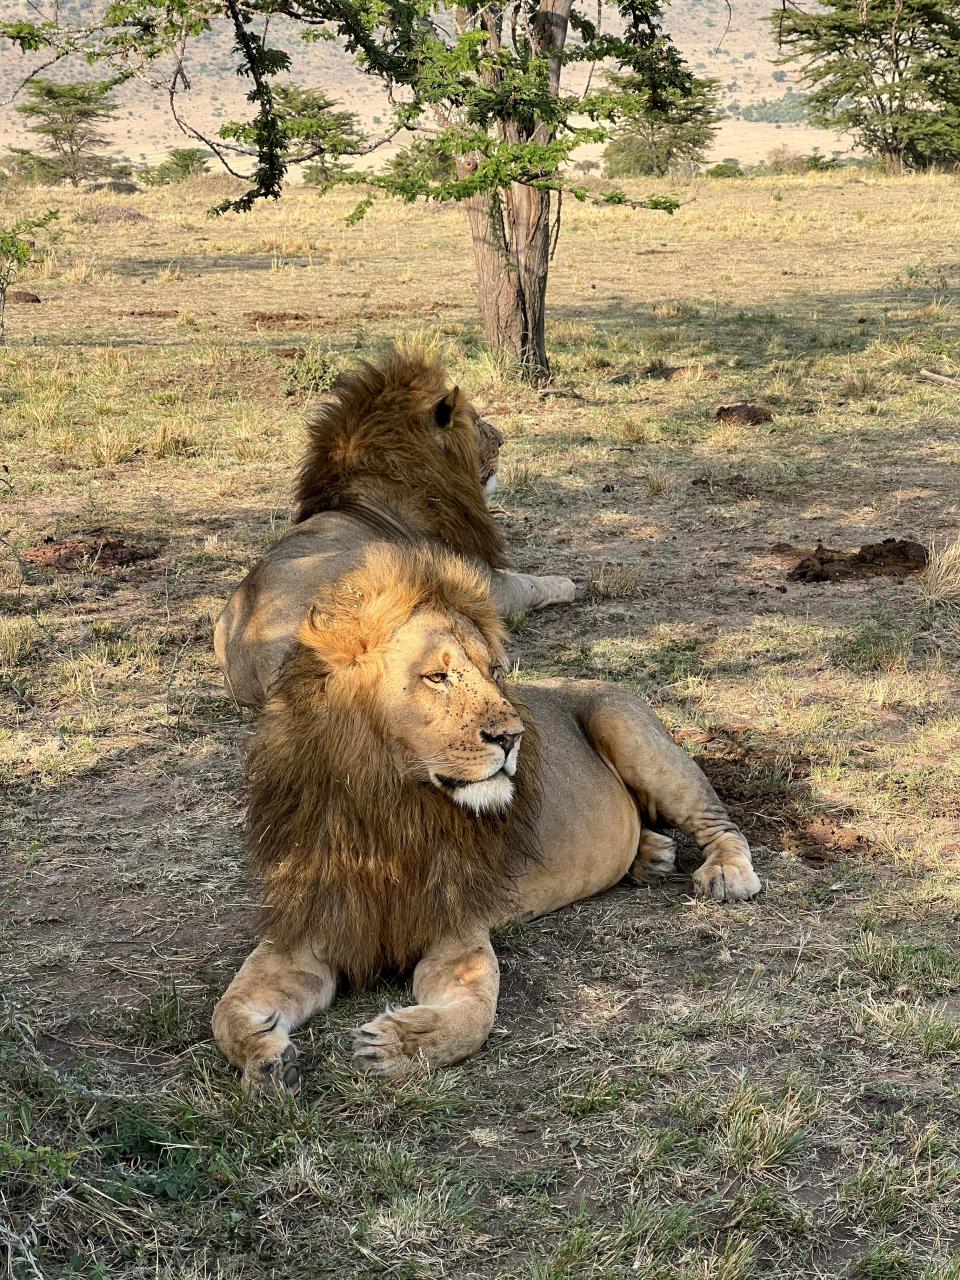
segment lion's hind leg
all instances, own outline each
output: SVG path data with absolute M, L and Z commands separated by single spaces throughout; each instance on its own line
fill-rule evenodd
M 627 879 L 636 884 L 643 885 L 656 885 L 674 872 L 676 861 L 676 842 L 670 837 L 648 828 L 642 828 L 640 836 L 637 855 L 627 873 Z
M 583 725 L 596 749 L 606 759 L 637 798 L 643 818 L 652 823 L 661 821 L 693 836 L 704 855 L 704 863 L 693 875 L 695 889 L 703 896 L 720 901 L 742 901 L 754 897 L 763 887 L 753 868 L 749 847 L 699 767 L 673 740 L 650 709 L 638 699 L 622 691 L 608 688 L 593 693 L 582 714 Z M 656 848 L 663 838 L 648 829 L 643 833 L 638 859 L 631 871 L 650 869 L 665 858 L 665 847 Z
M 320 1010 L 329 1007 L 335 994 L 336 981 L 330 966 L 306 944 L 287 952 L 265 940 L 249 956 L 214 1009 L 212 1023 L 215 1040 L 226 1057 L 243 1071 L 243 1087 L 249 1091 L 268 1089 L 296 1092 L 300 1080 L 296 1048 L 291 1041 L 290 1032 Z
M 453 1064 L 477 1052 L 486 1040 L 494 1022 L 499 986 L 499 967 L 485 927 L 464 936 L 439 942 L 427 952 L 414 971 L 413 992 L 416 1003 L 408 1008 L 389 1009 L 354 1032 L 353 1063 L 360 1069 L 390 1076 L 401 1075 L 417 1064 L 432 1067 Z

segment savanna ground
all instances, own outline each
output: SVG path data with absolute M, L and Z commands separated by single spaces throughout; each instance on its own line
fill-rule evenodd
M 2 589 L 4 906 L 0 1225 L 9 1274 L 19 1277 L 486 1277 L 744 1280 L 751 1276 L 956 1280 L 960 1239 L 960 751 L 957 613 L 920 577 L 814 584 L 787 580 L 795 556 L 818 541 L 849 550 L 892 534 L 942 546 L 960 530 L 960 391 L 916 380 L 920 368 L 958 369 L 958 183 L 949 177 L 883 180 L 843 174 L 692 187 L 676 217 L 568 206 L 554 272 L 549 336 L 556 382 L 538 394 L 486 356 L 476 330 L 467 240 L 458 211 L 378 206 L 356 230 L 343 225 L 347 204 L 299 191 L 248 216 L 205 217 L 221 188 L 212 180 L 126 199 L 55 193 L 62 212 L 44 264 L 25 282 L 44 302 L 9 308 L 10 347 L 1 354 L 3 585 Z M 245 569 L 286 524 L 304 407 L 354 353 L 417 334 L 442 348 L 456 377 L 506 435 L 499 514 L 520 569 L 565 571 L 589 586 L 586 602 L 532 617 L 514 632 L 522 675 L 606 676 L 642 691 L 701 763 L 751 838 L 768 893 L 751 906 L 694 902 L 686 873 L 654 891 L 623 887 L 499 938 L 504 990 L 498 1025 L 484 1053 L 461 1067 L 391 1085 L 348 1073 L 343 1032 L 404 991 L 391 985 L 346 999 L 300 1034 L 307 1072 L 300 1101 L 248 1104 L 208 1038 L 210 1008 L 254 940 L 255 906 L 242 866 L 242 756 L 251 721 L 225 698 L 211 652 L 211 621 Z M 157 553 L 123 568 L 73 547 L 72 569 L 51 565 L 51 544 L 94 534 Z M 770 406 L 774 420 L 755 427 L 712 421 L 717 406 L 749 398 Z M 16 207 L 46 207 L 43 193 L 25 193 Z

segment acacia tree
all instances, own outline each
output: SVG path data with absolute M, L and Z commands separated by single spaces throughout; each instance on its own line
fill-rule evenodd
M 717 133 L 719 84 L 716 80 L 694 78 L 688 92 L 678 91 L 659 95 L 659 105 L 651 105 L 649 91 L 644 83 L 629 75 L 609 75 L 612 87 L 632 96 L 630 108 L 604 151 L 604 174 L 611 179 L 649 175 L 663 176 L 674 166 L 680 164 L 699 164 Z
M 60 83 L 36 77 L 27 86 L 27 99 L 15 109 L 29 121 L 28 131 L 39 137 L 46 156 L 39 159 L 53 180 L 65 179 L 75 187 L 86 177 L 103 171 L 109 165 L 97 152 L 109 142 L 101 127 L 117 110 L 110 100 L 110 85 L 98 83 Z
M 960 2 L 956 0 L 824 0 L 809 12 L 785 6 L 771 17 L 784 62 L 796 62 L 810 91 L 806 98 L 811 122 L 850 131 L 865 151 L 882 159 L 887 173 L 898 174 L 905 168 L 960 162 Z
M 311 149 L 317 157 L 303 172 L 304 181 L 317 186 L 331 185 L 346 171 L 336 152 L 344 147 L 363 147 L 364 140 L 358 117 L 353 112 L 343 109 L 322 90 L 283 84 L 273 88 L 274 108 L 289 142 L 301 151 Z
M 494 351 L 512 357 L 534 381 L 549 375 L 544 330 L 547 278 L 564 192 L 580 199 L 600 198 L 568 182 L 565 165 L 576 146 L 605 139 L 609 128 L 629 106 L 629 95 L 611 85 L 593 89 L 591 67 L 607 59 L 642 82 L 655 107 L 661 94 L 689 92 L 690 74 L 660 26 L 661 0 L 616 0 L 616 30 L 603 31 L 591 0 L 471 0 L 451 7 L 440 0 L 113 0 L 100 24 L 68 30 L 58 23 L 0 23 L 0 31 L 27 49 L 46 48 L 108 58 L 126 75 L 149 66 L 159 54 L 186 49 L 190 39 L 222 21 L 232 26 L 239 72 L 249 80 L 253 119 L 223 127 L 219 146 L 188 128 L 236 173 L 238 152 L 255 155 L 248 192 L 224 206 L 247 210 L 260 197 L 278 197 L 291 164 L 323 157 L 329 162 L 372 150 L 407 130 L 420 140 L 419 162 L 374 174 L 334 170 L 334 180 L 366 187 L 355 216 L 360 216 L 379 190 L 411 201 L 421 197 L 459 202 L 467 214 L 476 265 L 480 314 L 486 338 Z M 392 105 L 390 120 L 380 137 L 361 141 L 344 130 L 329 129 L 312 138 L 292 127 L 275 79 L 290 70 L 290 55 L 270 43 L 281 19 L 309 40 L 333 39 L 353 54 L 363 71 L 382 80 Z M 606 202 L 673 211 L 677 201 L 657 195 L 638 202 L 612 191 Z M 180 63 L 169 88 L 174 109 Z M 438 163 L 424 164 L 424 145 Z

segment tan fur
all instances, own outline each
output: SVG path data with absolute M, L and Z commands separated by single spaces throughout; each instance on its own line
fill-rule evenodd
M 439 938 L 478 918 L 509 913 L 513 877 L 534 857 L 537 796 L 537 754 L 530 728 L 524 736 L 523 764 L 514 779 L 515 799 L 505 812 L 477 814 L 460 807 L 418 774 L 417 763 L 387 722 L 378 688 L 383 680 L 382 654 L 400 628 L 419 610 L 439 610 L 473 624 L 496 663 L 503 666 L 502 627 L 479 574 L 461 560 L 445 554 L 376 547 L 360 569 L 329 590 L 311 612 L 260 719 L 250 756 L 249 847 L 254 869 L 264 883 L 265 933 L 279 946 L 292 946 L 307 937 L 322 937 L 328 961 L 355 984 L 365 983 L 385 967 L 406 968 Z M 484 712 L 481 704 L 465 690 L 459 711 L 471 722 Z
M 361 567 L 324 592 L 311 612 L 260 721 L 251 758 L 250 851 L 265 888 L 267 934 L 216 1008 L 213 1030 L 222 1049 L 243 1071 L 247 1086 L 291 1086 L 299 1077 L 288 1032 L 331 1000 L 338 977 L 367 982 L 381 967 L 414 968 L 414 1006 L 386 1011 L 355 1032 L 354 1060 L 362 1068 L 398 1075 L 418 1061 L 441 1066 L 479 1050 L 494 1021 L 499 979 L 488 931 L 499 922 L 535 917 L 607 888 L 626 876 L 649 883 L 673 872 L 673 842 L 650 829 L 658 820 L 691 834 L 706 855 L 693 886 L 706 897 L 736 902 L 759 892 L 748 846 L 700 771 L 636 696 L 605 683 L 556 681 L 502 688 L 502 631 L 479 574 L 457 557 L 425 548 L 379 548 L 369 551 Z M 513 802 L 492 814 L 463 806 L 464 784 L 494 788 L 513 761 Z
M 519 617 L 530 610 L 575 599 L 574 582 L 562 576 L 537 577 L 508 570 L 503 539 L 485 504 L 482 481 L 495 476 L 499 435 L 477 417 L 476 411 L 435 360 L 419 351 L 388 352 L 377 364 L 363 363 L 344 377 L 310 423 L 308 452 L 300 473 L 295 526 L 269 549 L 232 595 L 215 628 L 215 649 L 231 693 L 242 704 L 262 704 L 313 600 L 325 588 L 356 568 L 368 547 L 377 540 L 400 544 L 422 541 L 443 545 L 475 560 L 502 616 Z

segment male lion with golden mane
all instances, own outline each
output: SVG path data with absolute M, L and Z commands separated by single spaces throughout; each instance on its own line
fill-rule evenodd
M 309 422 L 309 446 L 299 479 L 294 527 L 267 551 L 233 594 L 217 623 L 213 643 L 231 693 L 242 703 L 255 706 L 263 701 L 317 591 L 356 568 L 370 544 L 383 541 L 404 545 L 429 540 L 469 556 L 485 569 L 496 606 L 507 617 L 575 599 L 576 589 L 569 577 L 520 574 L 509 570 L 505 543 L 484 501 L 494 484 L 500 436 L 481 419 L 458 387 L 449 388 L 442 364 L 418 350 L 392 350 L 376 364 L 362 363 L 340 379 L 332 395 Z
M 300 1078 L 290 1031 L 332 1002 L 339 980 L 363 987 L 383 969 L 413 970 L 413 1006 L 384 1012 L 354 1032 L 353 1057 L 359 1067 L 395 1076 L 419 1061 L 433 1067 L 461 1060 L 481 1048 L 494 1023 L 499 969 L 489 936 L 493 926 L 538 916 L 602 891 L 625 877 L 646 884 L 667 875 L 674 866 L 674 841 L 652 829 L 659 821 L 692 835 L 706 858 L 692 878 L 697 892 L 719 901 L 747 900 L 760 891 L 748 846 L 706 779 L 639 698 L 608 683 L 572 681 L 507 684 L 503 631 L 483 574 L 460 558 L 436 549 L 381 546 L 369 548 L 359 567 L 321 592 L 303 623 L 256 729 L 249 764 L 248 848 L 264 888 L 264 936 L 215 1008 L 215 1040 L 251 1086 L 296 1087 Z

